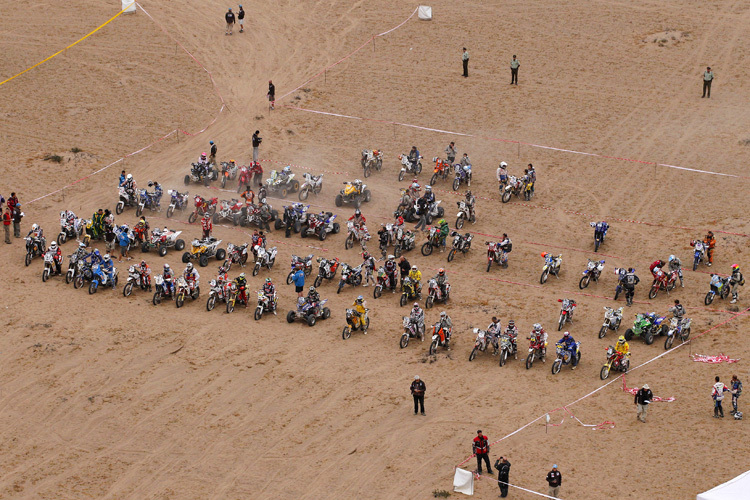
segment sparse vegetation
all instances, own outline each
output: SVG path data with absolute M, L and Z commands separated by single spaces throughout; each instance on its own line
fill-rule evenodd
M 445 490 L 434 490 L 432 493 L 434 498 L 446 498 L 450 496 L 451 494 L 449 491 Z
M 750 138 L 742 140 L 739 141 L 739 143 L 740 145 L 745 146 L 750 146 Z
M 48 156 L 44 157 L 44 161 L 50 161 L 56 163 L 60 163 L 63 161 L 63 157 L 59 155 L 46 155 Z
M 82 152 L 83 152 L 83 150 L 77 147 L 73 147 L 72 149 L 71 147 L 71 152 L 75 154 Z

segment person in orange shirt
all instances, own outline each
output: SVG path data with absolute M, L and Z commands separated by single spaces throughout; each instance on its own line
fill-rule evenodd
M 716 244 L 716 240 L 712 231 L 709 231 L 704 239 L 704 243 L 707 247 L 707 251 L 708 261 L 707 266 L 711 266 L 713 262 L 713 254 L 714 248 Z

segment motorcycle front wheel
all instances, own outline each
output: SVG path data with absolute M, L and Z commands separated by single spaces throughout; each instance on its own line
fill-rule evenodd
M 714 294 L 712 292 L 708 292 L 705 297 L 704 302 L 704 304 L 708 306 L 709 305 L 711 304 L 714 298 Z
M 608 378 L 610 371 L 609 365 L 605 364 L 602 368 L 600 372 L 600 376 L 601 380 L 605 380 Z
M 470 354 L 469 359 L 470 362 L 474 360 L 476 356 L 477 350 L 478 350 L 476 346 L 472 349 L 472 350 Z
M 558 324 L 558 331 L 561 331 L 563 327 L 565 324 L 565 319 L 566 321 L 565 315 L 561 314 L 560 315 L 560 316 Z
M 508 350 L 504 348 L 500 354 L 499 365 L 500 367 L 504 366 L 507 360 L 508 354 Z
M 437 341 L 435 340 L 436 341 L 432 341 L 429 348 L 429 355 L 433 355 L 436 354 L 437 345 Z
M 579 287 L 580 289 L 584 289 L 589 285 L 590 281 L 590 274 L 585 274 L 587 275 L 583 276 L 579 282 Z
M 409 339 L 409 335 L 407 333 L 403 333 L 401 337 L 399 343 L 399 347 L 403 349 L 404 348 L 408 346 Z
M 605 337 L 608 329 L 608 327 L 606 324 L 601 326 L 598 336 L 600 339 Z
M 262 317 L 263 312 L 263 308 L 260 306 L 258 307 L 257 307 L 254 313 L 254 319 L 256 320 L 260 320 Z
M 453 260 L 456 252 L 456 249 L 451 249 L 448 256 L 447 261 L 450 262 Z
M 542 273 L 540 279 L 540 284 L 542 284 L 542 285 L 546 283 L 549 273 L 549 272 L 546 268 Z
M 184 302 L 184 297 L 185 299 L 184 293 L 181 293 L 177 295 L 176 300 L 176 307 L 179 308 L 183 306 Z
M 123 290 L 123 295 L 126 297 L 130 296 L 132 292 L 133 283 L 132 282 L 128 282 L 125 286 Z
M 534 353 L 532 352 L 527 356 L 525 365 L 526 367 L 526 369 L 530 369 L 533 365 L 534 359 Z
M 669 350 L 672 346 L 673 344 L 675 335 L 668 335 L 665 341 L 664 346 L 665 350 Z
M 206 306 L 208 312 L 214 309 L 216 301 L 216 295 L 212 295 L 208 298 Z
M 562 364 L 560 357 L 553 362 L 551 369 L 552 374 L 555 375 L 560 372 Z

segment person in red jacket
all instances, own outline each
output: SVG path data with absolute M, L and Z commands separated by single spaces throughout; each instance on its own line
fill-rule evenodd
M 212 223 L 210 215 L 207 212 L 202 219 L 203 239 L 207 239 L 211 236 L 212 228 Z
M 654 278 L 656 279 L 656 275 L 657 273 L 656 268 L 661 269 L 666 265 L 664 261 L 660 260 L 657 260 L 651 264 L 649 268 Z
M 348 220 L 348 221 L 352 221 L 355 226 L 361 227 L 365 225 L 366 221 L 365 217 L 363 216 L 362 215 L 360 210 L 356 209 L 353 216 L 351 216 Z
M 11 209 L 6 207 L 6 209 L 2 216 L 5 235 L 5 244 L 11 244 L 10 235 L 10 227 L 12 219 Z
M 482 460 L 485 461 L 488 473 L 489 474 L 493 473 L 490 463 L 489 456 L 490 445 L 487 437 L 483 435 L 481 430 L 477 430 L 477 435 L 473 440 L 473 451 L 477 458 L 477 463 L 478 465 L 477 472 L 482 475 Z

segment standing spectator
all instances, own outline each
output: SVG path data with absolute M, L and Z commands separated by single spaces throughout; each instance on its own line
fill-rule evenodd
M 517 83 L 518 75 L 518 69 L 520 65 L 520 61 L 516 58 L 516 55 L 513 55 L 510 63 L 511 75 L 512 79 L 511 81 L 511 85 L 515 84 L 515 85 L 519 84 Z
M 212 223 L 211 216 L 207 212 L 203 217 L 201 221 L 203 234 L 203 239 L 206 240 L 211 237 L 212 229 Z
M 716 245 L 716 239 L 712 231 L 708 231 L 703 241 L 706 247 L 706 251 L 708 260 L 707 266 L 712 266 L 713 260 L 714 249 Z
M 303 266 L 299 265 L 293 276 L 293 281 L 295 285 L 295 290 L 298 294 L 298 297 L 303 297 L 303 292 L 305 281 L 305 275 L 304 271 Z
M 723 392 L 727 392 L 730 390 L 720 381 L 720 377 L 716 375 L 715 380 L 715 384 L 713 385 L 712 396 L 714 400 L 714 418 L 724 418 L 724 414 L 723 410 L 722 403 L 724 396 Z
M 402 255 L 400 257 L 398 266 L 400 271 L 400 282 L 403 283 L 404 279 L 408 276 L 411 270 L 411 265 L 407 259 Z
M 532 194 L 535 190 L 536 178 L 536 172 L 532 164 L 530 162 L 528 165 L 527 172 L 528 177 L 529 175 L 529 179 L 532 183 L 532 189 L 531 187 Z
M 738 300 L 738 286 L 744 286 L 745 281 L 738 264 L 733 264 L 729 283 L 731 286 L 732 298 L 731 303 L 735 304 Z
M 739 413 L 738 406 L 738 399 L 741 394 L 742 390 L 742 382 L 738 379 L 737 375 L 733 375 L 730 383 L 732 398 L 732 405 L 733 409 L 729 412 L 733 415 Z M 8 237 L 7 228 L 6 230 L 6 243 Z
M 14 238 L 20 238 L 21 236 L 20 224 L 23 214 L 17 207 L 12 212 L 13 218 L 13 222 Z
M 132 260 L 128 253 L 130 242 L 127 229 L 120 231 L 118 237 L 118 241 L 120 249 L 120 253 L 118 261 L 122 262 L 124 256 L 128 260 Z
M 714 74 L 711 70 L 711 67 L 707 67 L 707 68 L 703 75 L 703 93 L 702 98 L 706 97 L 710 98 L 711 85 L 714 78 Z
M 489 475 L 493 472 L 490 465 L 489 456 L 490 445 L 487 437 L 483 435 L 481 430 L 477 430 L 477 436 L 473 440 L 473 452 L 476 454 L 478 467 L 478 474 L 482 474 L 482 460 L 485 461 L 488 473 Z
M 464 77 L 468 77 L 468 71 L 469 55 L 468 51 L 464 46 L 463 51 L 462 57 L 463 69 L 463 75 Z
M 652 390 L 651 392 L 648 384 L 644 384 L 642 388 L 638 390 L 635 396 L 635 403 L 637 407 L 637 419 L 645 424 L 646 421 L 647 407 L 650 403 L 653 398 Z
M 414 414 L 416 415 L 418 411 L 418 407 L 421 408 L 421 415 L 425 417 L 424 402 L 424 397 L 426 389 L 425 383 L 420 379 L 419 375 L 416 375 L 414 380 L 411 384 L 410 389 L 414 402 Z
M 275 87 L 272 81 L 273 80 L 269 80 L 268 92 L 267 96 L 270 103 L 271 110 L 275 109 Z
M 217 146 L 213 140 L 209 140 L 210 147 L 209 164 L 213 164 L 215 167 L 216 163 Z
M 501 491 L 501 497 L 507 497 L 508 493 L 509 472 L 510 470 L 511 464 L 506 457 L 501 457 L 497 459 L 494 465 L 498 473 L 498 481 L 499 487 Z
M 227 13 L 225 15 L 226 26 L 226 30 L 225 35 L 232 35 L 233 25 L 234 27 L 235 21 L 235 15 L 232 11 L 232 8 L 229 8 Z
M 446 158 L 448 163 L 452 165 L 454 163 L 456 155 L 457 154 L 454 142 L 450 142 L 450 144 L 445 148 Z
M 127 179 L 126 176 L 126 171 L 124 170 L 122 170 L 119 178 L 119 182 L 118 187 L 123 185 Z
M 253 157 L 253 161 L 257 163 L 258 159 L 259 147 L 262 141 L 262 139 L 259 135 L 259 130 L 256 130 L 252 137 Z
M 11 244 L 10 235 L 10 228 L 12 217 L 10 209 L 6 207 L 6 208 L 3 214 L 3 223 L 5 235 L 5 244 Z
M 237 15 L 237 17 L 239 24 L 240 28 L 239 32 L 242 33 L 244 32 L 244 22 L 245 12 L 242 5 L 239 5 L 239 11 Z
M 548 496 L 558 498 L 562 481 L 562 477 L 560 472 L 559 472 L 556 464 L 554 464 L 551 471 L 547 473 L 546 479 L 549 485 Z
M 114 254 L 115 246 L 118 240 L 116 235 L 113 229 L 112 225 L 106 224 L 104 226 L 104 236 L 106 252 L 110 254 Z

